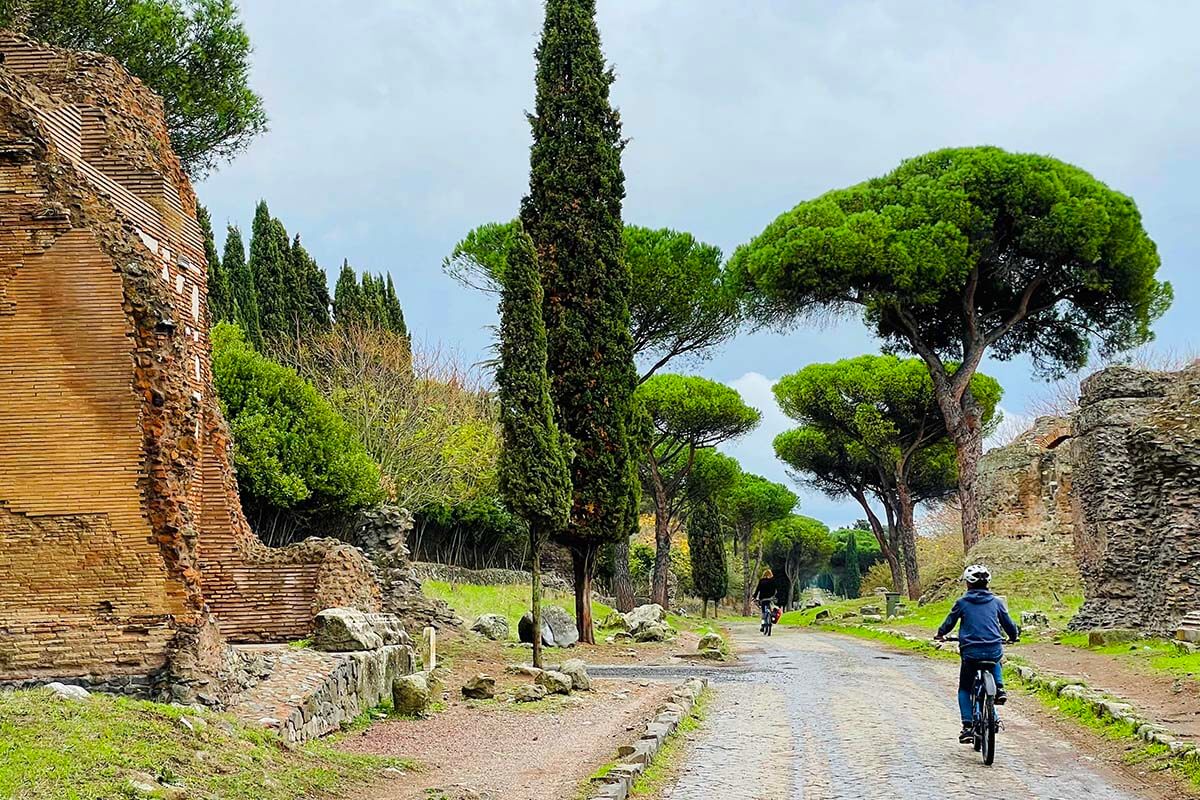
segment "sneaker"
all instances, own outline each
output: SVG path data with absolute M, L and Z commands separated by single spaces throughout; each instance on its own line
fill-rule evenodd
M 998 687 L 994 702 L 995 705 L 1002 705 L 1006 704 L 1007 698 L 1006 690 L 1002 687 Z
M 973 727 L 965 723 L 960 732 L 958 739 L 960 743 L 967 744 L 973 744 L 974 740 L 974 734 Z

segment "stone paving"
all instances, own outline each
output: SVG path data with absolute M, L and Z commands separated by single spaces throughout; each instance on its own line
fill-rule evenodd
M 713 704 L 677 784 L 662 795 L 673 800 L 896 800 L 952 800 L 982 797 L 1047 800 L 1132 800 L 1149 796 L 1127 778 L 1109 774 L 1089 757 L 1010 705 L 1004 710 L 995 766 L 986 768 L 971 747 L 957 744 L 958 715 L 953 693 L 957 671 L 954 665 L 883 650 L 848 638 L 776 628 L 776 635 L 765 640 L 751 627 L 735 634 L 750 669 L 706 672 L 718 688 Z

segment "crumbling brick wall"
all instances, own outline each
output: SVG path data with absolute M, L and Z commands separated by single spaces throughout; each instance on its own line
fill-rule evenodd
M 1088 378 L 1083 384 L 1079 410 L 1074 415 L 1074 483 L 1080 511 L 1076 548 L 1085 587 L 1085 604 L 1071 624 L 1074 628 L 1125 627 L 1160 635 L 1171 635 L 1185 613 L 1200 607 L 1200 362 L 1178 372 L 1156 372 L 1120 366 L 1105 369 Z
M 380 597 L 366 561 L 352 548 L 322 539 L 279 551 L 263 547 L 247 526 L 239 505 L 226 432 L 211 379 L 206 302 L 206 264 L 193 191 L 171 149 L 158 98 L 107 57 L 52 48 L 0 31 L 0 388 L 0 681 L 60 676 L 144 675 L 163 668 L 180 642 L 192 641 L 213 612 L 223 635 L 235 641 L 295 638 L 308 632 L 313 611 L 327 604 L 377 609 Z
M 977 493 L 980 506 L 981 529 L 983 536 L 1003 536 L 1017 538 L 1035 538 L 1054 545 L 1069 554 L 1073 548 L 1076 514 L 1072 499 L 1072 469 L 1071 422 L 1068 418 L 1047 416 L 1036 419 L 1032 427 L 1007 445 L 988 451 L 980 462 Z

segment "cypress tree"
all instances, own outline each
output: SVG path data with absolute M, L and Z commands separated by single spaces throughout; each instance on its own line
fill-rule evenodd
M 261 200 L 256 208 L 252 229 L 248 264 L 254 276 L 258 300 L 260 329 L 264 338 L 268 339 L 293 332 L 293 313 L 291 271 L 287 256 L 287 237 L 282 224 L 271 218 L 266 202 Z M 281 232 L 285 250 L 280 248 Z
M 594 643 L 589 594 L 600 548 L 627 533 L 631 497 L 628 432 L 631 421 L 631 397 L 635 384 L 628 298 L 632 279 L 623 258 L 621 206 L 624 195 L 620 118 L 608 100 L 614 73 L 605 65 L 595 18 L 595 0 L 546 0 L 543 34 L 535 53 L 537 63 L 535 112 L 530 116 L 533 137 L 529 192 L 522 202 L 520 217 L 535 245 L 545 298 L 543 311 L 548 343 L 548 370 L 558 426 L 575 446 L 571 472 L 574 495 L 571 522 L 556 538 L 571 551 L 574 568 L 577 621 L 582 642 Z
M 692 572 L 692 581 L 695 592 L 704 602 L 702 616 L 706 615 L 708 601 L 713 601 L 715 618 L 719 601 L 726 596 L 728 589 L 728 576 L 724 546 L 721 533 L 720 516 L 717 504 L 711 496 L 691 504 L 687 525 L 687 534 Z
M 197 206 L 197 218 L 204 236 L 204 244 L 207 267 L 207 303 L 209 320 L 212 325 L 224 321 L 234 321 L 232 290 L 230 277 L 217 252 L 210 214 L 204 206 Z
M 326 330 L 330 324 L 329 314 L 330 296 L 325 272 L 316 262 L 302 245 L 299 234 L 296 234 L 291 245 L 290 254 L 293 275 L 296 285 L 295 311 L 301 320 L 301 328 L 308 330 Z
M 386 288 L 386 301 L 389 329 L 393 332 L 407 337 L 408 333 L 401 306 L 390 272 L 387 277 Z
M 224 270 L 230 277 L 231 292 L 235 322 L 244 330 L 249 341 L 256 346 L 261 344 L 262 337 L 257 297 L 256 281 L 246 256 L 243 239 L 239 229 L 233 225 L 229 225 L 223 254 L 222 265 Z
M 344 325 L 351 324 L 362 324 L 362 309 L 363 305 L 362 290 L 360 286 L 354 269 L 348 263 L 345 259 L 335 286 L 333 304 L 334 318 L 336 323 Z
M 509 509 L 528 524 L 532 561 L 533 665 L 541 667 L 540 553 L 548 537 L 566 527 L 571 505 L 569 469 L 554 416 L 546 370 L 547 338 L 542 315 L 543 295 L 532 242 L 518 225 L 509 246 L 509 271 L 500 298 L 500 358 L 497 376 L 503 442 L 499 466 L 499 488 Z
M 861 591 L 861 571 L 857 546 L 857 532 L 851 529 L 848 533 L 846 544 L 843 553 L 843 564 L 842 593 L 848 598 L 858 598 Z

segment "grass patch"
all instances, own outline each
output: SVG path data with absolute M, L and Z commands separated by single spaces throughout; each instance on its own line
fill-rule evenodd
M 530 609 L 530 587 L 522 584 L 486 585 L 464 584 L 453 584 L 443 581 L 427 580 L 422 583 L 422 589 L 425 594 L 444 601 L 469 623 L 482 614 L 493 613 L 504 615 L 509 623 L 511 637 L 516 640 L 518 620 Z M 558 605 L 574 617 L 574 596 L 560 591 L 545 591 L 543 599 L 544 605 Z M 600 621 L 611 612 L 611 608 L 601 603 L 593 602 L 592 606 L 593 620 Z
M 1062 717 L 1069 719 L 1103 737 L 1114 741 L 1133 743 L 1123 758 L 1126 763 L 1147 766 L 1152 770 L 1170 770 L 1191 782 L 1195 787 L 1200 788 L 1200 761 L 1186 756 L 1173 756 L 1167 747 L 1158 743 L 1147 744 L 1137 735 L 1136 727 L 1129 722 L 1098 714 L 1092 704 L 1082 699 L 1057 695 L 1050 689 L 1025 682 L 1014 670 L 1008 677 L 1008 683 L 1022 686 L 1024 690 L 1036 698 L 1044 705 Z
M 687 742 L 706 717 L 708 704 L 711 698 L 711 690 L 705 689 L 697 699 L 690 714 L 681 720 L 676 730 L 665 742 L 646 769 L 638 778 L 630 789 L 629 797 L 653 798 L 659 796 L 677 770 L 685 753 Z
M 330 793 L 347 784 L 375 779 L 386 766 L 412 767 L 400 760 L 338 752 L 335 742 L 317 741 L 289 751 L 269 731 L 244 727 L 225 716 L 180 707 L 99 694 L 82 701 L 60 701 L 44 690 L 0 692 L 0 796 L 33 800 L 87 800 L 136 796 L 129 783 L 132 773 L 144 773 L 186 788 L 188 797 L 200 800 L 281 800 Z M 190 732 L 179 722 L 183 716 L 203 719 L 205 724 Z
M 1087 633 L 1063 633 L 1055 639 L 1059 644 L 1098 653 L 1122 658 L 1148 670 L 1165 673 L 1173 676 L 1194 678 L 1200 674 L 1200 653 L 1191 653 L 1180 649 L 1172 640 L 1162 639 L 1142 639 L 1131 642 L 1110 644 L 1094 647 L 1089 646 Z

